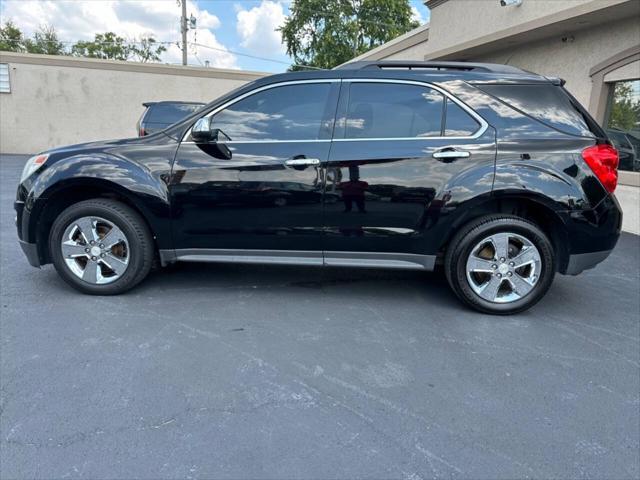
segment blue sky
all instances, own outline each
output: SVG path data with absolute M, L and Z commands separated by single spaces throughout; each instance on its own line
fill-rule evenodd
M 194 14 L 198 21 L 198 29 L 189 32 L 189 64 L 200 65 L 207 61 L 214 67 L 275 72 L 284 71 L 291 62 L 286 55 L 278 33 L 274 31 L 288 15 L 291 0 L 187 0 L 187 15 Z M 55 26 L 61 40 L 71 42 L 92 38 L 95 33 L 113 31 L 131 41 L 144 35 L 153 34 L 156 39 L 167 42 L 168 51 L 162 56 L 165 63 L 180 63 L 181 53 L 175 42 L 180 39 L 179 26 L 180 8 L 174 0 L 0 0 L 0 19 L 3 23 L 10 19 L 28 35 L 44 24 Z M 429 13 L 422 0 L 410 0 L 415 18 L 422 22 L 428 21 Z M 276 61 L 270 61 L 247 57 L 243 55 L 268 58 Z

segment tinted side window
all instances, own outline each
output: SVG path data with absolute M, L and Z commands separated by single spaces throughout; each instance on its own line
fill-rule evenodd
M 150 122 L 167 124 L 171 124 L 175 123 L 200 109 L 204 105 L 184 104 L 156 104 L 150 106 L 148 114 L 145 117 L 145 121 Z
M 331 83 L 320 83 L 316 84 L 302 84 L 277 87 L 262 91 L 245 98 L 231 105 L 214 116 L 211 125 L 220 129 L 234 141 L 278 140 L 282 141 L 293 140 L 313 140 L 330 138 L 331 131 L 325 114 L 331 88 Z
M 478 130 L 480 126 L 476 120 L 472 117 L 461 107 L 450 99 L 447 99 L 445 129 L 445 136 L 469 136 L 474 134 Z
M 430 88 L 415 85 L 375 83 L 352 83 L 350 87 L 346 124 L 346 133 L 345 138 L 407 138 L 440 136 L 441 132 L 443 107 L 444 103 L 442 94 Z
M 561 87 L 552 85 L 486 85 L 480 88 L 520 111 L 536 119 L 565 133 L 582 136 L 594 136 L 580 111 L 574 106 L 569 97 Z

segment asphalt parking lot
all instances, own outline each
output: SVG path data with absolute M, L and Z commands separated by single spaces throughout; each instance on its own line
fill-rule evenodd
M 640 474 L 640 237 L 625 233 L 611 257 L 596 269 L 577 277 L 558 276 L 547 298 L 527 313 L 505 318 L 482 315 L 464 309 L 438 275 L 410 272 L 187 264 L 153 274 L 133 292 L 119 297 L 88 297 L 75 292 L 60 280 L 51 266 L 38 270 L 29 266 L 18 246 L 13 220 L 14 192 L 25 157 L 0 156 L 0 384 L 0 478 L 358 478 L 638 478 Z

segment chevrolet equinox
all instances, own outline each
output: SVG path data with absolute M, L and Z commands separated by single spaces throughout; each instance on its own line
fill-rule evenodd
M 266 77 L 238 88 L 164 130 L 141 138 L 96 142 L 53 149 L 30 158 L 25 165 L 15 203 L 19 241 L 30 264 L 36 267 L 52 262 L 63 280 L 86 294 L 109 295 L 124 292 L 145 279 L 155 261 L 163 266 L 175 262 L 220 262 L 442 270 L 455 294 L 468 305 L 485 313 L 508 314 L 528 309 L 545 295 L 556 273 L 575 275 L 606 259 L 620 236 L 621 211 L 613 192 L 617 183 L 618 154 L 602 128 L 564 88 L 562 79 L 544 77 L 505 65 L 453 62 L 381 62 L 356 62 L 328 71 L 294 72 Z

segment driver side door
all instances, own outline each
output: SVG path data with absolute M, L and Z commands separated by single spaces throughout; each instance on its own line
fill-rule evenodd
M 312 80 L 267 85 L 237 97 L 210 113 L 211 127 L 224 133 L 224 148 L 196 142 L 189 136 L 181 143 L 175 158 L 170 187 L 174 246 L 178 257 L 198 256 L 206 258 L 266 261 L 281 259 L 276 263 L 322 263 L 323 205 L 322 166 L 328 158 L 340 82 L 333 80 Z

